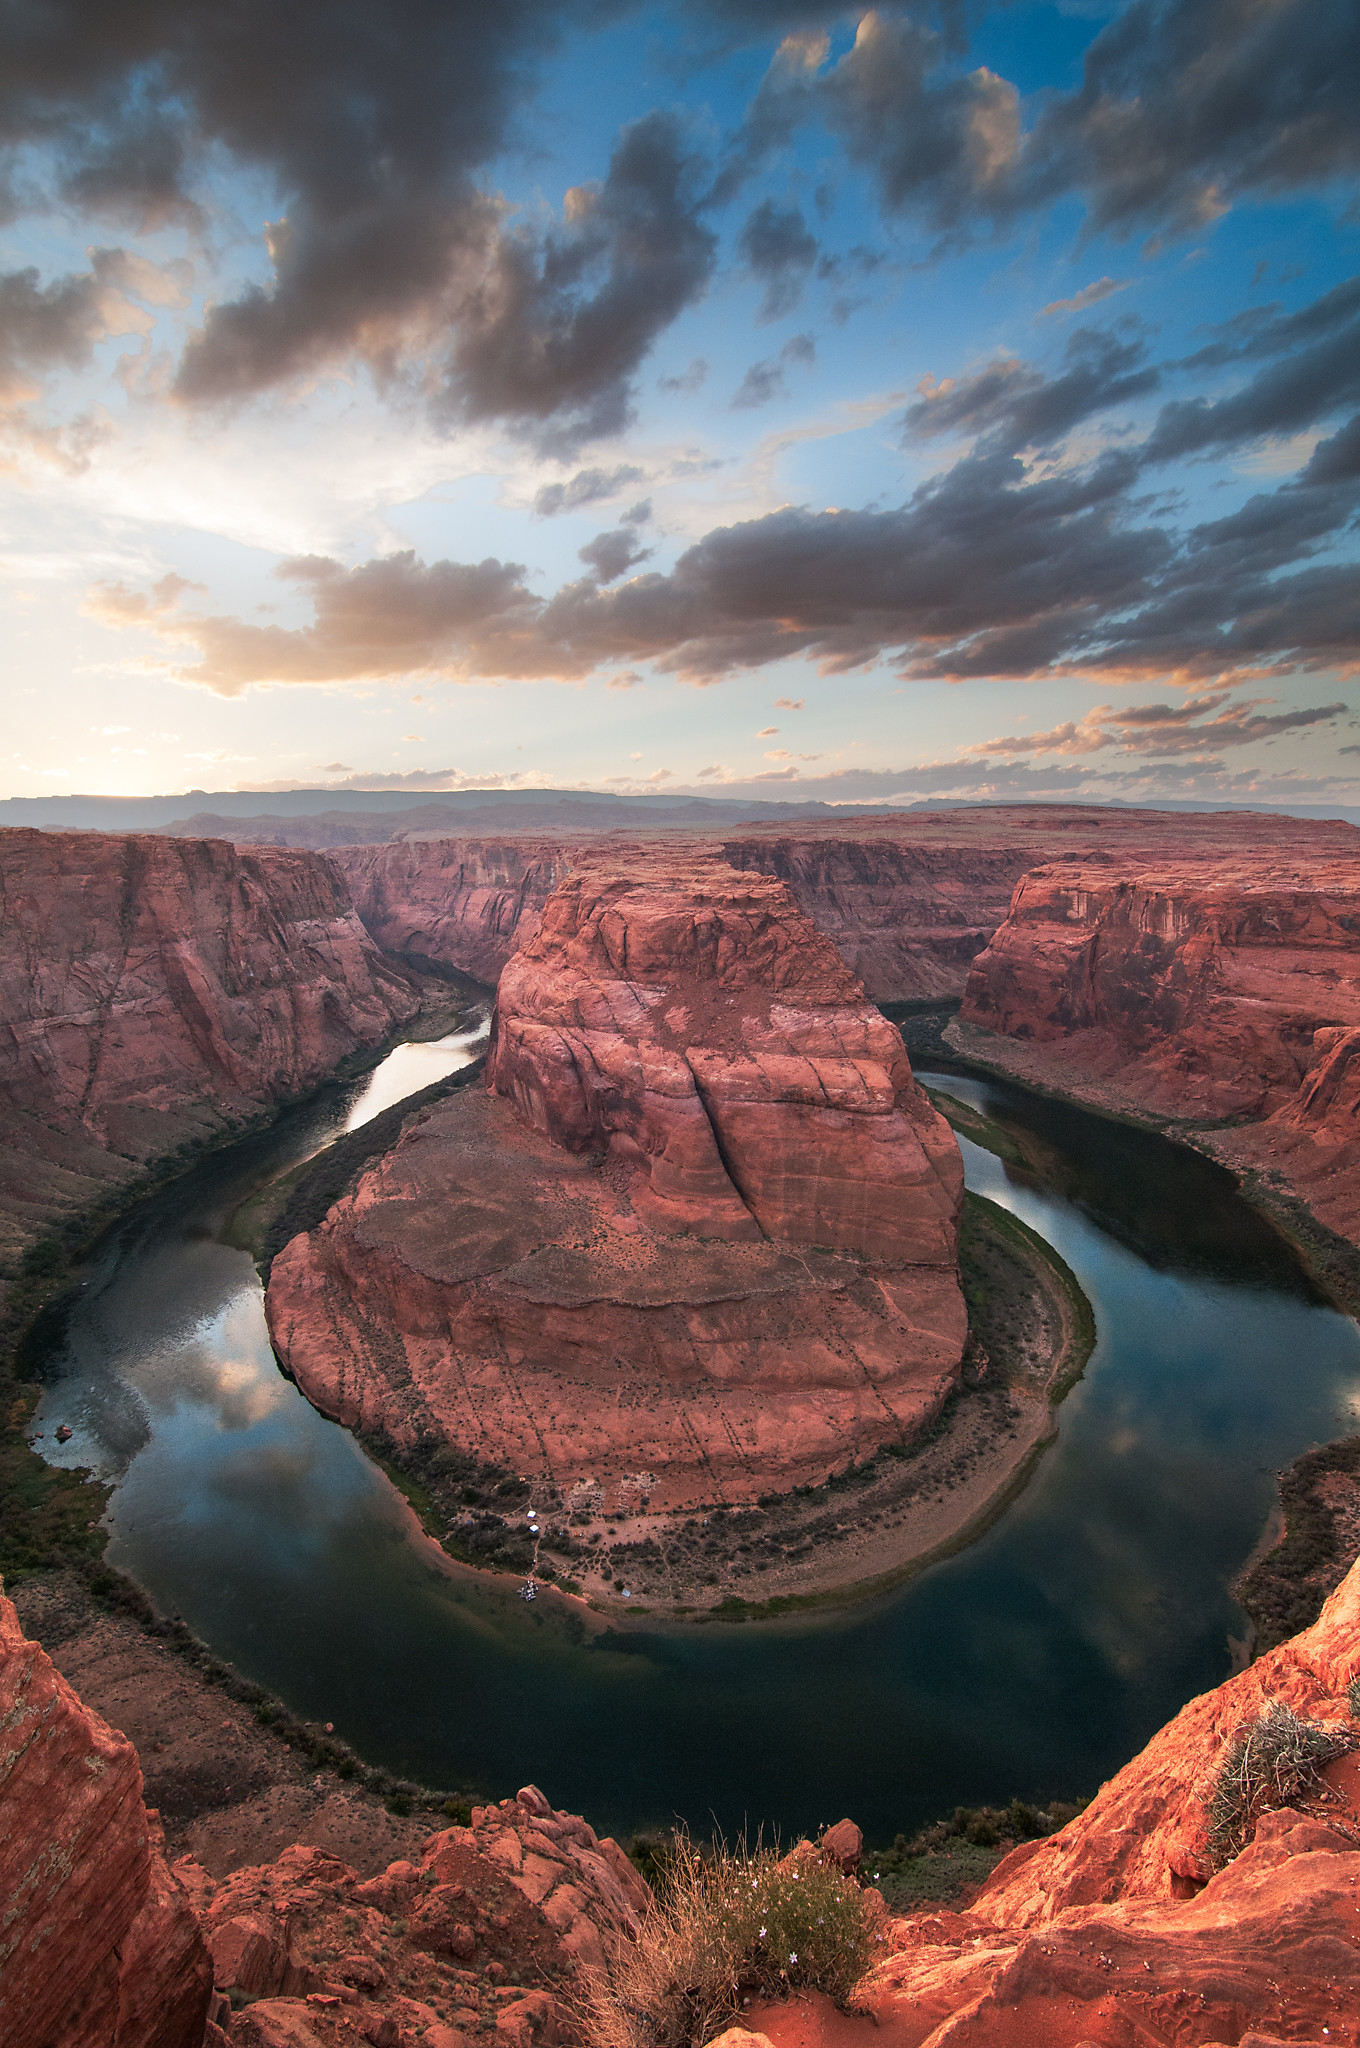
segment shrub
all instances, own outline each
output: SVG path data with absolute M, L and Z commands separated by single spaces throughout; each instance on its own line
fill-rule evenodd
M 1278 1699 L 1234 1737 L 1207 1800 L 1206 1846 L 1216 1869 L 1231 1861 L 1247 1844 L 1261 1815 L 1289 1806 L 1312 1790 L 1326 1765 L 1357 1746 L 1355 1738 L 1346 1730 L 1304 1719 Z
M 595 1972 L 586 1996 L 585 2024 L 594 2048 L 698 2048 L 740 2018 L 743 2000 L 797 1989 L 820 1989 L 843 2005 L 869 1965 L 873 1935 L 863 1893 L 853 1879 L 813 1861 L 796 1867 L 780 1860 L 775 1850 L 698 1846 L 679 1833 L 661 1865 L 657 1897 L 638 1938 L 612 1972 Z

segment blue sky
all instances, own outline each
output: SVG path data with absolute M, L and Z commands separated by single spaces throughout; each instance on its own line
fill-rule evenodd
M 938 795 L 1355 802 L 1356 509 L 1360 483 L 1360 20 L 1335 0 L 1199 0 L 837 12 L 799 0 L 628 7 L 619 0 L 398 0 L 279 9 L 260 0 L 55 0 L 0 27 L 0 140 L 8 202 L 0 235 L 0 555 L 10 684 L 1 795 L 281 787 L 589 786 L 887 802 Z

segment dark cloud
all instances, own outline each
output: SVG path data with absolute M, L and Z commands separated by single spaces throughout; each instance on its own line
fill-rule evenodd
M 603 585 L 615 581 L 638 562 L 649 557 L 651 550 L 639 545 L 635 534 L 622 530 L 602 532 L 578 551 L 580 559 L 585 562 L 599 584 Z
M 280 214 L 268 233 L 273 278 L 211 308 L 179 363 L 174 390 L 187 403 L 230 401 L 362 360 L 383 384 L 428 382 L 438 408 L 456 418 L 497 418 L 566 440 L 616 428 L 628 416 L 628 381 L 659 330 L 705 286 L 713 242 L 693 211 L 693 167 L 670 116 L 654 116 L 624 131 L 602 186 L 570 193 L 563 227 L 540 235 L 512 229 L 476 181 L 505 145 L 539 68 L 566 33 L 607 12 L 602 0 L 507 0 L 490 9 L 464 0 L 391 0 L 384 6 L 281 7 L 258 0 L 118 0 L 92 11 L 79 0 L 52 0 L 41 8 L 8 8 L 0 22 L 0 149 L 35 145 L 53 163 L 53 196 L 91 212 L 150 226 L 197 209 L 209 166 L 225 158 L 273 180 Z
M 1250 308 L 1217 328 L 1217 339 L 1180 363 L 1177 368 L 1197 371 L 1247 359 L 1278 355 L 1331 334 L 1360 318 L 1360 275 L 1344 281 L 1292 315 L 1282 315 L 1278 302 L 1266 307 Z
M 534 512 L 545 517 L 578 509 L 616 496 L 632 485 L 644 480 L 644 471 L 634 466 L 622 465 L 607 471 L 597 467 L 581 469 L 571 479 L 541 487 L 534 498 Z
M 1215 401 L 1199 396 L 1164 406 L 1145 450 L 1146 461 L 1159 462 L 1299 431 L 1360 402 L 1360 306 L 1345 323 L 1329 318 L 1329 328 L 1260 370 L 1240 391 Z M 1312 307 L 1291 321 L 1272 324 L 1271 335 L 1317 333 L 1317 326 L 1305 320 Z M 1267 353 L 1265 329 L 1239 351 L 1240 355 Z M 1269 345 L 1271 354 L 1288 345 L 1283 339 Z
M 778 359 L 761 361 L 750 367 L 731 402 L 733 409 L 750 409 L 759 407 L 775 397 L 788 394 L 784 366 L 795 362 L 809 367 L 816 361 L 816 348 L 812 336 L 798 333 L 785 343 Z
M 1082 421 L 1111 407 L 1148 394 L 1160 384 L 1160 371 L 1147 362 L 1146 344 L 1137 333 L 1078 329 L 1068 341 L 1062 372 L 1050 379 L 1020 359 L 1006 358 L 994 362 L 972 377 L 923 386 L 921 398 L 905 413 L 903 425 L 912 436 L 965 435 L 978 438 L 982 448 L 1006 452 L 1052 446 Z
M 700 388 L 708 376 L 710 367 L 706 359 L 701 357 L 693 359 L 683 372 L 676 376 L 663 376 L 656 381 L 658 390 L 669 395 L 691 395 Z
M 652 516 L 652 503 L 650 499 L 644 499 L 637 502 L 622 515 L 622 524 L 638 526 L 648 523 Z
M 1301 483 L 1311 485 L 1360 482 L 1360 414 L 1357 414 L 1332 437 L 1319 443 L 1300 477 Z
M 1084 194 L 1092 228 L 1122 233 L 1145 230 L 1195 231 L 1246 195 L 1277 195 L 1360 169 L 1360 127 L 1354 116 L 1360 79 L 1360 12 L 1346 0 L 1136 0 L 1099 34 L 1086 54 L 1081 88 L 1047 103 L 1028 138 L 1016 174 L 1016 198 L 1035 205 L 1072 190 Z
M 781 208 L 767 198 L 750 214 L 740 233 L 737 247 L 747 270 L 764 288 L 758 318 L 762 325 L 784 317 L 798 305 L 808 275 L 816 262 L 820 246 L 797 207 Z
M 450 409 L 463 418 L 497 417 L 541 426 L 541 446 L 621 431 L 630 419 L 630 378 L 658 334 L 706 289 L 716 256 L 716 237 L 697 217 L 697 162 L 685 148 L 679 123 L 669 114 L 655 113 L 626 128 L 613 154 L 607 178 L 599 189 L 576 188 L 566 229 L 541 240 L 501 234 L 489 273 L 461 302 L 445 392 Z
M 1231 700 L 1227 691 L 1186 698 L 1178 706 L 1166 703 L 1121 707 L 1108 704 L 1096 706 L 1079 721 L 1069 721 L 1049 731 L 998 738 L 962 749 L 965 756 L 1040 754 L 1073 757 L 1114 749 L 1162 760 L 1185 755 L 1199 756 L 1278 737 L 1284 733 L 1331 722 L 1349 710 L 1342 702 L 1281 713 L 1265 713 L 1260 707 L 1270 699 Z
M 1072 193 L 1084 201 L 1089 230 L 1126 234 L 1196 232 L 1243 197 L 1282 195 L 1360 169 L 1360 127 L 1354 112 L 1360 84 L 1360 14 L 1349 0 L 1134 0 L 1090 43 L 1078 88 L 1036 101 L 1028 127 L 1016 87 L 984 66 L 965 73 L 951 63 L 960 42 L 906 15 L 865 14 L 852 49 L 828 66 L 826 38 L 801 25 L 789 36 L 754 99 L 719 186 L 728 194 L 804 121 L 817 119 L 839 136 L 850 158 L 870 170 L 887 211 L 916 215 L 950 242 L 989 224 L 1000 227 Z

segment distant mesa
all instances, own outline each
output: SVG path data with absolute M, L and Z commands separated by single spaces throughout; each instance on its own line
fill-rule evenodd
M 776 878 L 735 871 L 714 857 L 583 858 L 548 898 L 539 927 L 502 974 L 486 1094 L 465 1094 L 424 1114 L 312 1234 L 294 1240 L 274 1262 L 267 1304 L 276 1348 L 308 1397 L 329 1414 L 408 1444 L 429 1429 L 491 1462 L 572 1486 L 625 1487 L 645 1467 L 655 1509 L 744 1500 L 824 1476 L 890 1441 L 906 1442 L 937 1414 L 958 1376 L 967 1330 L 956 1260 L 963 1171 L 954 1137 L 913 1080 L 899 1033 L 866 1000 L 861 984 Z

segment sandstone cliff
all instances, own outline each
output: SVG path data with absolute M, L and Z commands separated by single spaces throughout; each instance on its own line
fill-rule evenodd
M 892 1954 L 868 1982 L 867 1999 L 903 2048 L 1005 2048 L 1043 2042 L 1046 2048 L 1149 2048 L 1262 2040 L 1355 2041 L 1360 2002 L 1360 1770 L 1353 1755 L 1327 1767 L 1319 1795 L 1262 1817 L 1248 1846 L 1216 1874 L 1206 1853 L 1204 1802 L 1234 1738 L 1274 1701 L 1354 1737 L 1360 1732 L 1347 1690 L 1360 1674 L 1360 1571 L 1355 1567 L 1313 1627 L 1186 1708 L 1057 1837 L 1018 1848 L 998 1867 L 966 1912 L 916 1915 L 892 1926 Z
M 1017 887 L 1007 918 L 969 975 L 963 1020 L 1012 1037 L 1063 1045 L 1065 1062 L 1096 1077 L 1117 1076 L 1121 1087 L 1158 1114 L 1180 1118 L 1261 1117 L 1288 1106 L 1328 1041 L 1316 1037 L 1333 1027 L 1360 1025 L 1360 859 L 1295 866 L 1267 857 L 1144 863 L 1115 855 L 1035 868 Z
M 358 915 L 377 944 L 385 950 L 437 968 L 450 968 L 492 986 L 515 948 L 532 933 L 547 898 L 566 870 L 566 858 L 559 843 L 528 839 L 487 840 L 459 838 L 340 848 L 330 856 L 345 878 Z
M 356 917 L 340 879 L 321 857 L 291 850 L 240 851 L 225 842 L 6 830 L 0 836 L 0 1256 L 6 1263 L 54 1217 L 84 1205 L 187 1140 L 208 1136 L 320 1080 L 355 1049 L 376 1044 L 418 1005 L 409 981 L 381 957 Z
M 457 1099 L 422 1117 L 313 1234 L 290 1243 L 273 1267 L 267 1305 L 276 1348 L 308 1396 L 326 1412 L 409 1443 L 425 1430 L 571 1496 L 573 1488 L 677 1511 L 782 1491 L 914 1433 L 937 1413 L 957 1376 L 967 1328 L 955 1261 L 962 1169 L 953 1136 L 914 1084 L 898 1033 L 865 1000 L 861 986 L 779 883 L 710 860 L 577 865 L 547 904 L 539 930 L 503 973 L 486 1096 Z
M 38 1646 L 24 1638 L 10 1601 L 0 1596 L 0 1980 L 0 2037 L 8 2048 L 200 2048 L 211 1987 L 210 1961 L 189 1903 L 164 1861 L 156 1818 L 143 1806 L 141 1773 L 133 1746 L 81 1703 Z
M 768 836 L 726 841 L 722 851 L 734 867 L 766 873 L 785 882 L 801 908 L 833 941 L 876 1002 L 916 1001 L 960 996 L 970 965 L 1005 916 L 1014 885 L 1035 860 L 1034 844 L 962 845 L 917 844 L 883 829 L 874 837 Z

